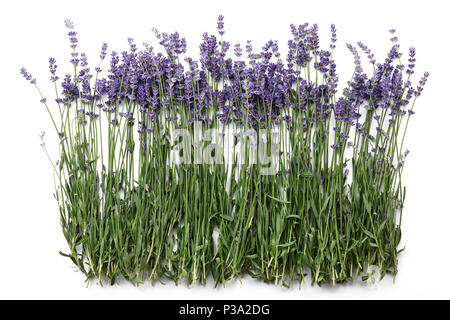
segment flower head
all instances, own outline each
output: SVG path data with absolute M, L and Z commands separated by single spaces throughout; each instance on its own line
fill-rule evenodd
M 356 75 L 361 74 L 363 70 L 362 70 L 360 57 L 358 52 L 357 49 L 350 44 L 347 44 L 347 48 L 351 51 L 354 57 L 355 71 L 355 73 Z
M 234 49 L 234 53 L 236 57 L 240 57 L 242 54 L 242 49 L 239 43 L 237 43 L 236 45 L 235 43 Z
M 224 29 L 224 23 L 223 21 L 224 17 L 223 15 L 219 15 L 218 18 L 217 27 L 219 35 L 223 36 L 225 32 Z
M 365 44 L 360 41 L 359 43 L 358 41 L 358 45 L 363 51 L 365 53 L 371 64 L 375 65 L 376 61 L 372 52 Z
M 100 57 L 101 60 L 104 60 L 106 56 L 107 52 L 107 43 L 103 43 L 101 50 Z
M 331 24 L 331 41 L 330 48 L 333 49 L 336 47 L 335 43 L 337 42 L 336 29 L 335 24 Z
M 64 21 L 66 28 L 70 29 L 74 29 L 74 25 L 71 19 L 67 19 Z
M 65 22 L 65 26 L 70 30 L 67 35 L 69 36 L 69 40 L 71 44 L 71 48 L 75 49 L 77 46 L 78 40 L 76 36 L 77 34 L 78 33 L 72 30 L 74 30 L 74 26 L 73 22 L 69 19 L 67 19 L 63 22 Z
M 415 92 L 415 96 L 420 96 L 426 83 L 429 76 L 429 72 L 425 72 L 423 76 L 419 82 L 419 86 L 417 86 L 417 90 Z
M 56 72 L 57 68 L 56 61 L 54 58 L 49 58 L 49 69 L 51 74 L 51 78 L 49 79 L 53 82 L 56 82 L 59 78 L 60 77 L 56 76 Z
M 408 60 L 409 64 L 408 63 L 408 68 L 406 71 L 406 72 L 408 75 L 412 75 L 414 73 L 415 61 L 416 61 L 415 56 L 415 48 L 411 47 L 409 50 L 409 56 Z
M 36 79 L 28 72 L 26 68 L 22 67 L 20 70 L 20 72 L 26 80 L 30 81 L 31 84 L 35 84 L 36 83 Z

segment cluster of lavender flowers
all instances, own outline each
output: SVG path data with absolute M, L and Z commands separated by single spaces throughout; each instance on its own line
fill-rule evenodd
M 97 106 L 108 112 L 116 105 L 129 101 L 135 102 L 139 107 L 139 112 L 150 114 L 154 120 L 163 108 L 179 113 L 183 111 L 189 114 L 187 121 L 213 121 L 211 110 L 222 123 L 236 122 L 243 123 L 243 107 L 248 113 L 248 125 L 256 128 L 266 127 L 269 120 L 276 123 L 282 121 L 282 110 L 288 108 L 306 110 L 308 101 L 318 102 L 316 115 L 305 120 L 313 122 L 328 117 L 333 107 L 330 98 L 335 93 L 337 84 L 336 65 L 330 58 L 332 52 L 318 49 L 318 28 L 316 24 L 310 28 L 305 24 L 297 27 L 292 24 L 293 39 L 289 41 L 289 51 L 286 66 L 280 57 L 277 41 L 268 41 L 259 52 L 254 51 L 251 41 L 246 42 L 245 50 L 248 60 L 243 59 L 240 43 L 234 46 L 234 59 L 226 56 L 231 46 L 230 43 L 207 33 L 203 33 L 203 40 L 200 46 L 200 61 L 187 57 L 181 57 L 186 51 L 186 41 L 176 32 L 172 34 L 160 33 L 154 29 L 157 38 L 165 53 L 155 53 L 153 47 L 146 45 L 144 50 L 138 51 L 133 39 L 129 38 L 130 51 L 123 51 L 120 55 L 116 52 L 112 52 L 109 72 L 106 77 L 94 81 L 85 54 L 76 52 L 77 40 L 72 22 L 65 24 L 72 31 L 68 33 L 73 50 L 71 63 L 82 68 L 76 76 L 66 75 L 62 83 L 62 97 L 55 100 L 59 103 L 69 105 L 78 99 L 85 105 L 97 102 L 100 97 L 106 97 L 105 103 Z M 301 78 L 299 67 L 305 67 L 316 56 L 318 60 L 313 67 L 322 74 L 330 85 L 315 86 L 313 82 Z M 55 61 L 52 57 L 49 62 L 53 81 L 57 81 Z M 106 45 L 104 43 L 100 57 L 103 61 L 106 55 Z M 223 20 L 219 20 L 219 35 L 223 36 Z M 298 81 L 297 94 L 292 94 Z M 102 70 L 95 68 L 97 73 Z
M 354 76 L 340 98 L 334 103 L 338 82 L 335 62 L 331 57 L 337 40 L 335 25 L 330 26 L 332 34 L 330 50 L 319 49 L 318 26 L 305 24 L 297 26 L 291 25 L 292 38 L 288 43 L 288 53 L 285 63 L 280 57 L 277 41 L 269 40 L 258 53 L 253 48 L 251 41 L 247 41 L 245 48 L 247 61 L 242 57 L 243 53 L 239 43 L 234 45 L 234 58 L 226 57 L 232 44 L 223 40 L 224 30 L 223 16 L 219 16 L 218 25 L 219 40 L 215 35 L 204 33 L 200 49 L 200 61 L 181 56 L 186 52 L 186 40 L 177 33 L 167 34 L 154 29 L 157 38 L 165 53 L 155 53 L 153 48 L 146 43 L 144 50 L 138 51 L 132 38 L 128 39 L 130 49 L 119 54 L 112 51 L 108 75 L 99 79 L 100 67 L 95 68 L 95 82 L 85 53 L 77 53 L 77 34 L 71 21 L 66 20 L 72 51 L 70 63 L 81 68 L 75 76 L 66 75 L 62 83 L 62 97 L 56 99 L 57 103 L 69 106 L 76 100 L 80 100 L 83 106 L 96 104 L 100 111 L 112 112 L 119 103 L 132 102 L 139 106 L 139 112 L 151 115 L 155 120 L 162 109 L 177 113 L 185 112 L 189 114 L 188 122 L 198 121 L 213 122 L 213 114 L 223 123 L 233 122 L 242 124 L 244 112 L 248 115 L 246 126 L 266 128 L 268 122 L 290 121 L 290 116 L 283 117 L 283 110 L 300 110 L 307 112 L 309 106 L 314 105 L 315 109 L 303 120 L 305 126 L 323 121 L 334 112 L 336 121 L 345 121 L 354 126 L 360 117 L 359 108 L 365 104 L 368 110 L 391 107 L 390 118 L 395 117 L 397 112 L 406 113 L 401 107 L 409 104 L 411 98 L 420 96 L 429 73 L 425 74 L 416 89 L 408 78 L 414 73 L 415 49 L 410 47 L 408 66 L 393 64 L 401 55 L 398 44 L 394 44 L 383 64 L 377 63 L 371 50 L 361 42 L 357 44 L 374 65 L 374 74 L 370 77 L 362 71 L 360 55 L 354 46 L 346 44 L 356 60 Z M 322 84 L 318 84 L 308 77 L 302 77 L 302 71 L 311 61 L 314 69 L 322 76 Z M 56 74 L 56 60 L 50 57 L 49 64 L 52 83 L 60 79 Z M 32 83 L 36 81 L 23 67 L 20 73 Z M 105 60 L 107 47 L 106 42 L 101 48 L 100 59 Z M 87 115 L 95 118 L 98 114 L 90 110 Z M 106 97 L 104 103 L 98 103 L 101 97 Z M 403 73 L 406 68 L 406 79 Z
M 113 282 L 120 274 L 135 282 L 167 276 L 177 281 L 187 276 L 191 282 L 204 281 L 210 271 L 217 283 L 227 281 L 246 273 L 277 283 L 288 284 L 293 279 L 304 280 L 304 265 L 310 269 L 313 282 L 342 282 L 351 279 L 371 265 L 378 265 L 382 275 L 396 271 L 400 232 L 397 217 L 403 206 L 405 189 L 400 180 L 408 150 L 403 151 L 405 134 L 416 100 L 421 94 L 429 76 L 426 71 L 415 87 L 411 78 L 415 71 L 415 49 L 410 47 L 406 66 L 401 63 L 400 45 L 393 29 L 392 47 L 383 61 L 377 62 L 371 50 L 362 42 L 346 45 L 354 59 L 353 75 L 339 96 L 338 91 L 339 78 L 333 54 L 337 40 L 336 27 L 332 24 L 329 49 L 320 49 L 317 24 L 292 25 L 286 59 L 281 58 L 278 41 L 270 40 L 258 51 L 249 40 L 243 46 L 225 41 L 224 16 L 218 16 L 217 34 L 203 33 L 198 60 L 186 55 L 186 41 L 178 32 L 168 33 L 153 30 L 163 52 L 159 52 L 146 42 L 140 51 L 133 39 L 128 38 L 129 48 L 119 53 L 112 50 L 106 76 L 102 68 L 107 55 L 107 43 L 102 45 L 97 66 L 91 69 L 85 53 L 79 52 L 77 33 L 71 20 L 66 20 L 74 73 L 65 75 L 60 83 L 55 58 L 49 58 L 50 81 L 55 84 L 60 121 L 55 121 L 45 97 L 39 92 L 61 140 L 61 158 L 55 168 L 60 180 L 58 192 L 63 227 L 71 252 L 68 256 L 90 278 L 105 275 Z M 230 182 L 226 167 L 209 172 L 206 165 L 176 167 L 166 172 L 169 141 L 168 121 L 178 128 L 190 128 L 193 123 L 201 123 L 204 128 L 232 126 L 254 130 L 284 128 L 289 139 L 277 175 L 265 178 L 258 174 L 260 168 L 231 168 L 239 178 Z M 137 174 L 134 162 L 135 132 L 140 142 Z M 364 73 L 361 50 L 372 67 L 372 75 Z M 36 79 L 24 68 L 19 72 L 35 86 Z M 215 225 L 219 230 L 219 241 L 215 250 L 212 234 Z M 352 156 L 351 166 L 347 166 L 349 152 Z M 104 134 L 109 138 L 106 145 L 102 143 Z M 170 238 L 171 231 L 177 233 L 177 238 Z M 108 122 L 102 130 L 102 118 Z

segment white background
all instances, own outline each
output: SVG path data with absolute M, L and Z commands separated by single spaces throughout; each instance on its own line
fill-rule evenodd
M 450 269 L 449 150 L 450 80 L 449 37 L 450 25 L 445 1 L 299 1 L 230 1 L 160 1 L 16 1 L 2 1 L 0 12 L 1 59 L 0 168 L 0 298 L 41 298 L 210 299 L 289 299 L 450 298 Z M 321 288 L 307 284 L 289 289 L 274 286 L 246 277 L 243 284 L 234 281 L 225 288 L 214 289 L 211 284 L 189 288 L 172 284 L 146 284 L 137 288 L 123 281 L 119 285 L 101 287 L 92 282 L 87 288 L 82 274 L 76 271 L 69 259 L 61 257 L 58 251 L 67 249 L 59 224 L 59 215 L 53 193 L 52 169 L 40 145 L 38 134 L 43 130 L 47 132 L 47 143 L 52 159 L 56 159 L 55 138 L 47 114 L 34 89 L 19 74 L 20 66 L 26 66 L 37 78 L 49 100 L 53 92 L 48 84 L 48 57 L 55 57 L 61 71 L 69 71 L 69 47 L 63 20 L 70 17 L 79 33 L 80 49 L 86 51 L 92 63 L 97 60 L 101 44 L 106 41 L 111 49 L 120 51 L 127 48 L 127 37 L 134 37 L 138 46 L 145 40 L 157 47 L 151 28 L 156 27 L 161 31 L 179 31 L 188 41 L 188 54 L 198 59 L 198 47 L 203 31 L 215 32 L 217 15 L 225 15 L 226 39 L 231 42 L 253 40 L 256 48 L 269 39 L 279 39 L 281 49 L 285 49 L 290 34 L 289 23 L 319 23 L 322 48 L 329 46 L 329 25 L 334 22 L 338 30 L 338 45 L 336 57 L 341 84 L 345 83 L 352 70 L 352 57 L 344 45 L 363 40 L 382 62 L 390 45 L 388 29 L 398 29 L 401 47 L 405 53 L 411 45 L 417 50 L 416 77 L 427 70 L 431 74 L 426 89 L 415 107 L 416 113 L 410 125 L 406 145 L 411 151 L 403 174 L 407 190 L 402 229 L 406 250 L 400 258 L 398 275 L 394 284 L 392 277 L 387 277 L 377 286 L 368 286 L 358 281 L 352 284 Z

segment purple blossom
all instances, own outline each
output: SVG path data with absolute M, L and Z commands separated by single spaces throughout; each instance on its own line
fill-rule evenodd
M 30 81 L 31 84 L 35 84 L 36 83 L 36 79 L 28 72 L 26 68 L 22 67 L 20 70 L 20 72 L 25 79 L 29 81 Z
M 239 43 L 237 43 L 236 45 L 235 43 L 234 49 L 234 53 L 236 57 L 240 57 L 242 55 L 242 51 L 241 47 Z
M 72 21 L 69 19 L 67 19 L 64 21 L 66 28 L 70 29 L 74 29 L 74 25 Z
M 336 29 L 335 24 L 331 24 L 331 40 L 330 49 L 335 49 L 336 45 L 335 44 L 337 41 Z
M 359 54 L 356 48 L 351 45 L 352 44 L 347 44 L 347 47 L 351 52 L 353 54 L 355 67 L 355 74 L 358 75 L 362 73 L 363 71 L 361 66 L 361 62 Z
M 219 15 L 218 18 L 217 27 L 219 35 L 223 36 L 225 32 L 224 29 L 224 23 L 223 21 L 224 17 L 223 15 Z
M 104 60 L 106 56 L 107 52 L 107 43 L 103 43 L 101 50 L 100 57 L 101 60 Z
M 371 64 L 375 65 L 376 61 L 374 57 L 374 55 L 370 49 L 363 43 L 362 42 L 358 42 L 358 45 L 363 51 L 365 53 Z
M 421 95 L 421 91 L 422 92 L 425 85 L 429 76 L 429 72 L 425 72 L 423 76 L 419 82 L 419 86 L 417 86 L 417 90 L 415 91 L 415 95 L 416 97 Z
M 56 61 L 54 58 L 49 58 L 49 68 L 51 75 L 52 75 L 50 79 L 52 82 L 56 82 L 59 78 L 56 76 L 56 72 L 57 68 Z
M 295 124 L 291 116 L 286 116 L 285 111 L 292 109 L 303 113 L 301 124 L 304 128 L 319 125 L 334 115 L 337 126 L 355 126 L 361 116 L 360 110 L 374 111 L 378 108 L 386 108 L 391 119 L 407 113 L 404 107 L 412 97 L 420 95 L 429 75 L 425 74 L 416 90 L 408 79 L 403 79 L 403 71 L 411 75 L 415 66 L 415 50 L 410 48 L 407 67 L 393 62 L 401 56 L 398 43 L 393 45 L 384 63 L 376 63 L 373 52 L 362 42 L 358 42 L 358 47 L 365 53 L 374 69 L 373 77 L 363 73 L 360 56 L 357 48 L 348 43 L 347 47 L 354 56 L 355 74 L 345 87 L 342 96 L 336 96 L 339 79 L 336 64 L 331 55 L 337 41 L 335 24 L 331 25 L 331 50 L 322 50 L 319 45 L 318 26 L 309 24 L 291 25 L 291 38 L 288 42 L 286 62 L 281 60 L 277 40 L 268 40 L 261 49 L 254 48 L 251 41 L 247 41 L 244 49 L 250 62 L 246 61 L 240 44 L 233 45 L 234 57 L 229 59 L 226 54 L 230 49 L 230 43 L 218 39 L 215 35 L 204 33 L 200 47 L 200 58 L 183 57 L 186 64 L 180 63 L 180 55 L 186 53 L 186 40 L 177 33 L 161 33 L 154 28 L 156 37 L 163 50 L 160 54 L 147 44 L 140 51 L 132 38 L 128 39 L 129 48 L 119 54 L 113 51 L 107 74 L 93 81 L 86 54 L 76 52 L 78 41 L 72 22 L 66 22 L 69 32 L 69 39 L 72 47 L 71 62 L 77 68 L 75 76 L 66 75 L 61 83 L 62 93 L 57 102 L 68 105 L 78 99 L 85 110 L 80 117 L 81 124 L 100 115 L 95 112 L 117 113 L 133 125 L 135 115 L 122 109 L 119 104 L 130 102 L 137 105 L 138 119 L 138 131 L 142 134 L 148 132 L 152 122 L 156 121 L 162 110 L 180 112 L 183 107 L 189 123 L 200 121 L 206 124 L 214 122 L 243 124 L 245 113 L 250 128 L 265 128 L 269 122 L 275 124 L 285 123 L 290 128 Z M 305 72 L 310 66 L 319 72 L 324 82 L 315 83 L 313 79 L 305 79 Z M 56 81 L 56 61 L 51 57 L 49 64 L 52 81 Z M 217 26 L 220 36 L 224 31 L 223 16 L 219 16 Z M 348 139 L 348 134 L 341 130 L 336 130 L 338 140 Z M 107 43 L 101 46 L 100 59 L 105 60 L 107 52 Z M 357 128 L 359 134 L 369 137 L 369 133 L 360 124 Z M 21 72 L 28 81 L 35 81 L 24 68 Z M 88 102 L 98 107 L 98 111 L 86 108 Z M 176 117 L 169 117 L 167 121 L 177 121 Z M 211 119 L 211 109 L 217 118 Z M 95 72 L 101 72 L 100 67 L 95 67 Z M 380 116 L 374 116 L 374 120 L 380 120 Z M 113 124 L 120 119 L 112 119 Z
M 411 47 L 409 50 L 409 56 L 408 60 L 409 64 L 408 63 L 408 68 L 406 71 L 406 72 L 408 75 L 412 75 L 414 73 L 415 61 L 416 61 L 415 56 L 415 48 Z

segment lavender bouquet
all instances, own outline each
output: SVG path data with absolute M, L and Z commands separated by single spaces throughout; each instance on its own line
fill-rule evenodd
M 54 84 L 56 97 L 51 101 L 42 95 L 35 78 L 23 67 L 21 72 L 37 89 L 59 138 L 60 159 L 52 163 L 57 181 L 55 197 L 58 202 L 62 229 L 69 248 L 62 255 L 67 257 L 90 279 L 114 284 L 120 276 L 136 284 L 169 278 L 176 282 L 205 283 L 211 274 L 216 285 L 247 275 L 285 286 L 305 283 L 307 275 L 313 283 L 343 283 L 361 276 L 366 280 L 375 268 L 381 277 L 397 273 L 402 212 L 406 190 L 401 179 L 408 150 L 403 149 L 406 131 L 417 99 L 421 94 L 429 74 L 425 73 L 416 87 L 411 82 L 415 66 L 415 49 L 410 47 L 406 67 L 393 29 L 392 47 L 384 61 L 377 63 L 371 50 L 362 42 L 347 46 L 354 59 L 354 72 L 342 92 L 338 94 L 338 77 L 333 53 L 337 39 L 335 26 L 331 25 L 330 49 L 320 49 L 317 24 L 292 25 L 287 57 L 282 60 L 277 41 L 270 40 L 259 50 L 254 50 L 252 42 L 231 44 L 225 40 L 223 16 L 219 16 L 216 34 L 203 33 L 199 61 L 186 55 L 186 40 L 177 33 L 162 33 L 153 29 L 162 52 L 145 43 L 141 50 L 130 37 L 128 49 L 119 53 L 112 51 L 107 62 L 107 43 L 101 47 L 98 64 L 91 69 L 85 53 L 78 52 L 78 38 L 72 21 L 65 21 L 72 50 L 70 62 L 74 72 L 59 79 L 55 58 L 49 58 L 50 81 Z M 364 72 L 359 51 L 364 53 L 372 66 L 371 76 Z M 109 61 L 107 74 L 102 70 Z

